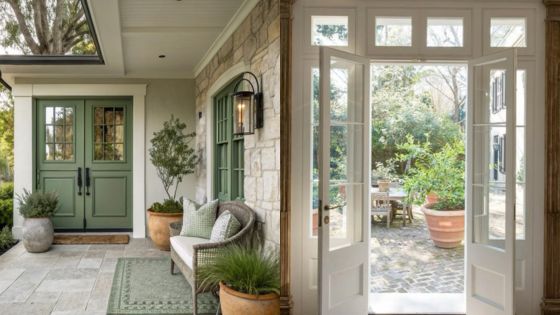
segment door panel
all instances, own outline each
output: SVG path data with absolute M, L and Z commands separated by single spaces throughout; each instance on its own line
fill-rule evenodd
M 516 104 L 515 100 L 516 76 L 516 61 L 515 50 L 475 59 L 469 63 L 469 107 L 467 113 L 467 217 L 468 221 L 467 226 L 467 314 L 514 315 L 514 282 L 516 178 Z
M 71 229 L 82 228 L 84 216 L 84 195 L 78 187 L 78 170 L 83 170 L 83 100 L 37 100 L 37 148 L 36 152 L 37 160 L 37 189 L 44 192 L 53 191 L 59 195 L 60 207 L 52 219 L 56 229 Z
M 363 175 L 368 173 L 370 160 L 368 152 L 370 147 L 369 60 L 347 53 L 321 46 L 320 55 L 320 109 L 319 162 L 319 303 L 322 314 L 366 314 L 368 309 L 369 239 L 369 176 Z
M 131 108 L 129 100 L 100 100 L 86 100 L 86 126 L 85 168 L 89 175 L 89 181 L 86 177 L 86 188 L 90 194 L 86 194 L 85 207 L 85 216 L 88 229 L 106 229 L 110 228 L 127 229 L 132 227 L 132 175 L 131 140 L 132 126 L 130 122 Z

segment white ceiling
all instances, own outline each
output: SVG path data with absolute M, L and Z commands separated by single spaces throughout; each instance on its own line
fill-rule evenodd
M 48 66 L 24 65 L 0 66 L 3 76 L 13 83 L 14 77 L 103 77 L 126 78 L 193 78 L 195 68 L 208 52 L 212 53 L 215 49 L 212 44 L 221 36 L 231 31 L 232 21 L 242 19 L 257 1 L 251 0 L 88 0 L 91 13 L 105 61 L 105 65 L 80 65 Z M 165 54 L 163 59 L 157 57 Z

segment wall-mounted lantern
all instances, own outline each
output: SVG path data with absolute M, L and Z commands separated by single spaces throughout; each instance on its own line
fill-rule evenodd
M 264 124 L 264 110 L 262 92 L 258 79 L 252 72 L 245 72 L 241 74 L 241 79 L 236 84 L 234 88 L 234 92 L 231 94 L 233 107 L 233 134 L 240 135 L 253 134 L 255 129 L 262 128 Z M 246 86 L 250 86 L 251 90 L 246 89 L 238 90 L 242 82 L 247 82 Z M 244 75 L 249 75 L 253 77 L 256 84 L 256 89 L 252 82 L 248 79 Z

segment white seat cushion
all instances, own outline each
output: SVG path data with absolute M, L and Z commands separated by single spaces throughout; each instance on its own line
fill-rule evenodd
M 193 269 L 193 255 L 194 251 L 192 246 L 198 244 L 210 243 L 210 240 L 202 238 L 181 236 L 175 236 L 170 238 L 170 243 L 174 250 L 177 254 L 185 263 L 189 268 Z

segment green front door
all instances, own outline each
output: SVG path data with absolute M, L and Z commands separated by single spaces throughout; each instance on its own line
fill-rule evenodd
M 132 186 L 131 129 L 130 117 L 132 109 L 129 99 L 53 100 L 37 100 L 37 158 L 37 171 L 38 175 L 37 189 L 43 191 L 54 191 L 59 194 L 60 207 L 53 219 L 56 229 L 61 230 L 131 229 L 132 225 Z

